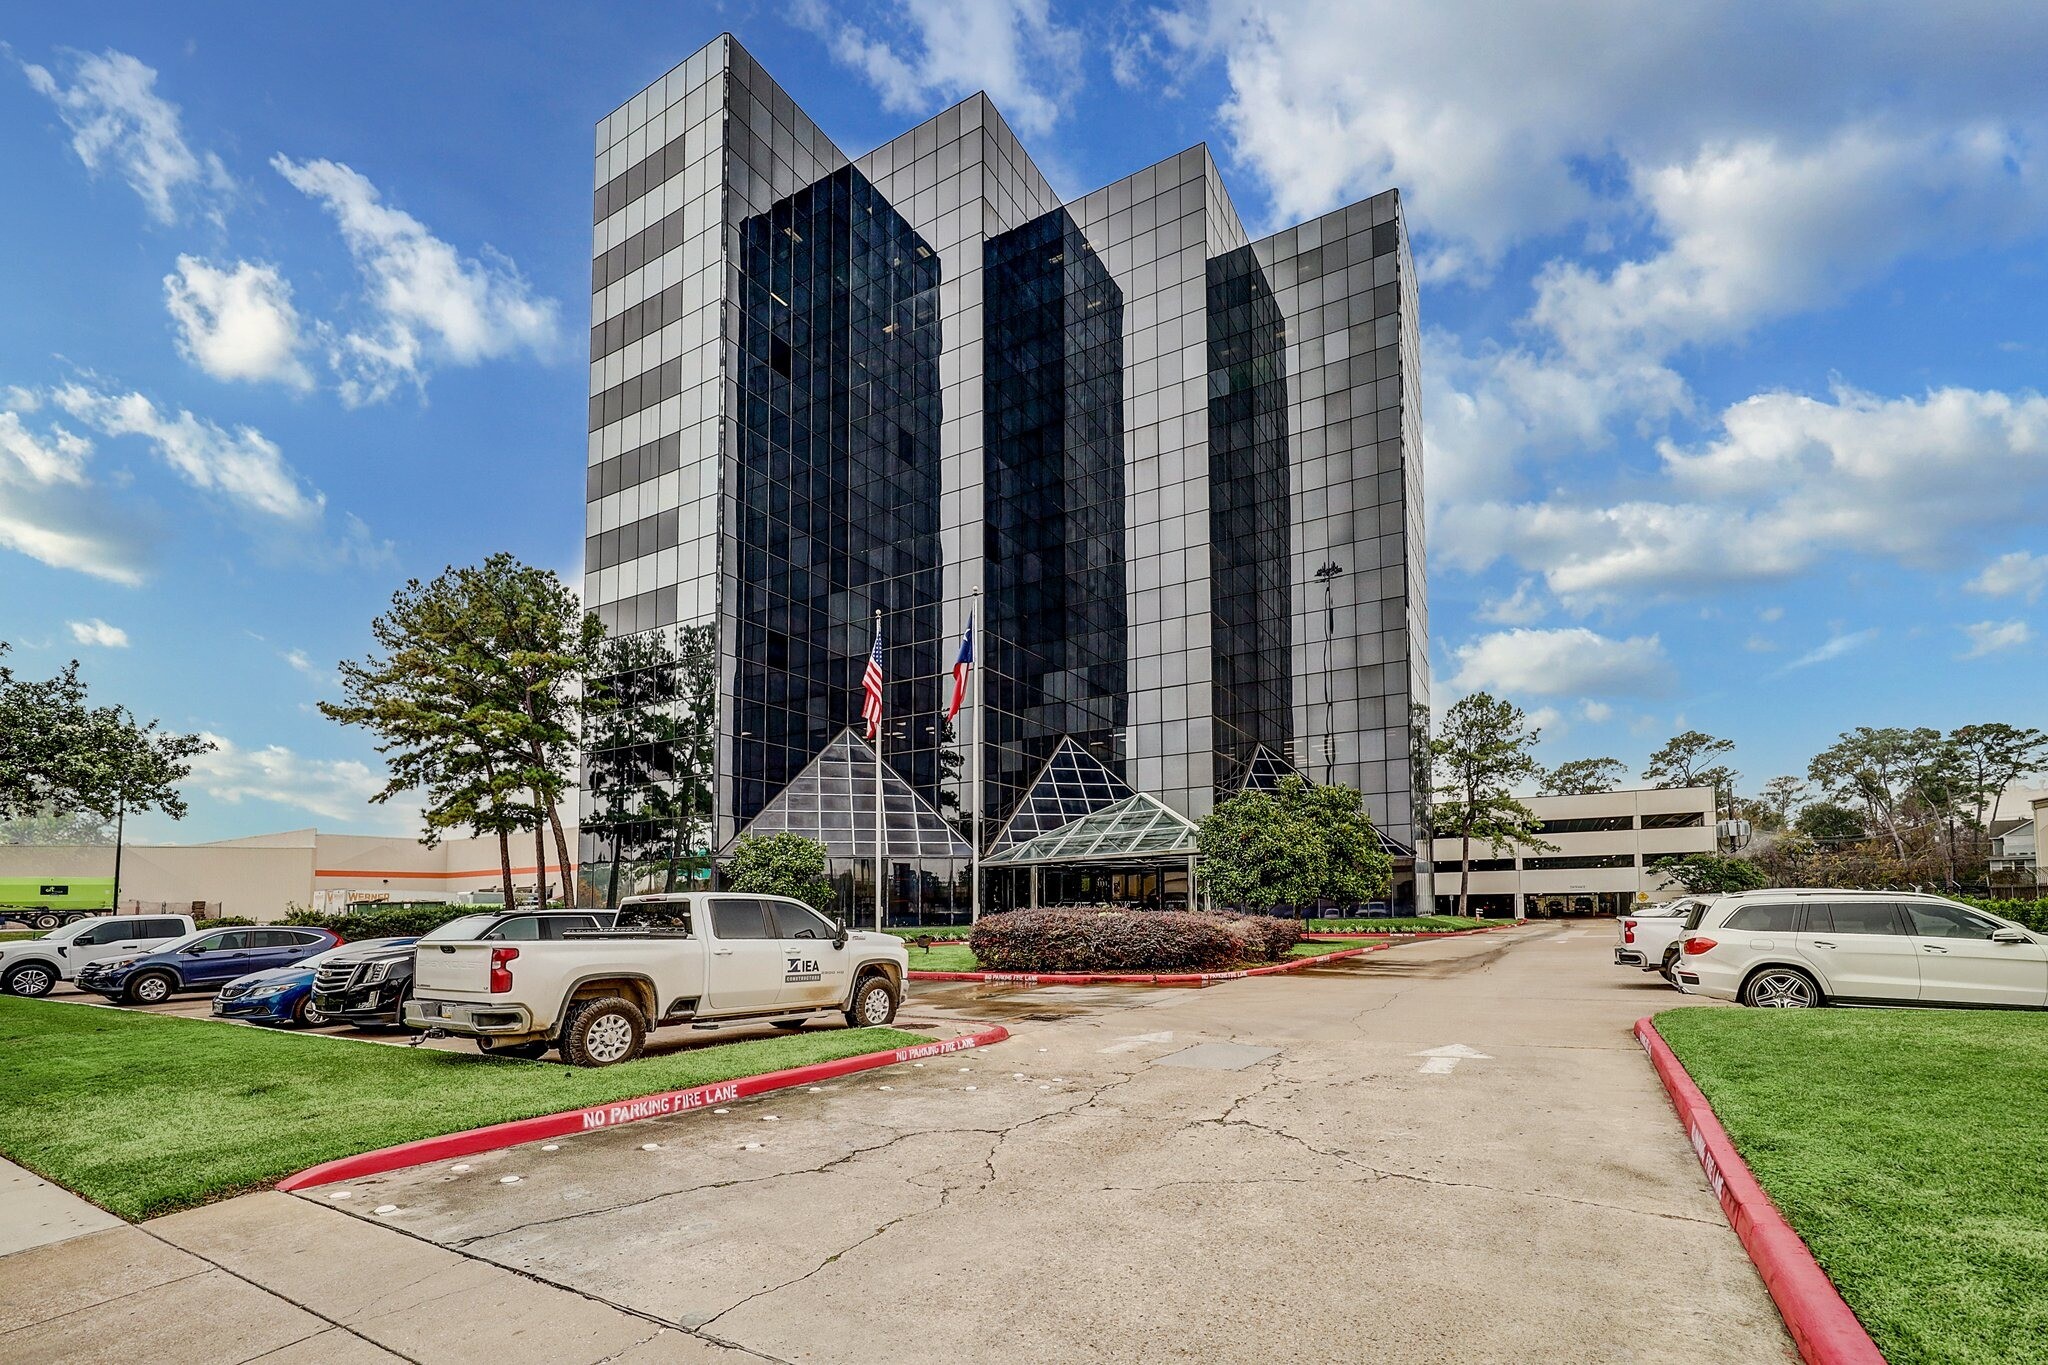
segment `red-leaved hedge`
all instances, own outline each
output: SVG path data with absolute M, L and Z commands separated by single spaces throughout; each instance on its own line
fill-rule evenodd
M 1227 917 L 1198 913 L 1058 909 L 1014 911 L 985 917 L 974 927 L 968 943 L 980 970 L 1012 972 L 1198 972 L 1231 970 L 1246 961 L 1271 962 L 1285 956 L 1300 936 L 1291 922 L 1263 917 Z

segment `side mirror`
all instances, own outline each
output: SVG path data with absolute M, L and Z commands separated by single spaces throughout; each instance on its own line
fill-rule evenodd
M 836 932 L 832 942 L 835 949 L 843 950 L 849 939 L 849 931 L 842 923 L 836 926 Z
M 2032 941 L 2028 935 L 2018 929 L 2006 927 L 2000 927 L 1994 931 L 1990 937 L 1992 942 L 2003 943 L 2028 943 Z

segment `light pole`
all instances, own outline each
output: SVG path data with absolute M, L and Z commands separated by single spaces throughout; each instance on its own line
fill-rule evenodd
M 1325 760 L 1325 786 L 1334 784 L 1335 739 L 1333 685 L 1331 664 L 1334 629 L 1334 581 L 1344 573 L 1344 569 L 1334 561 L 1326 561 L 1313 576 L 1324 585 L 1325 593 L 1326 619 L 1325 647 L 1323 654 L 1323 683 L 1325 710 L 1324 754 Z

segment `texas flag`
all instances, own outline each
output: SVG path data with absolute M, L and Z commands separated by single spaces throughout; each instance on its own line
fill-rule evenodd
M 972 612 L 970 613 L 957 658 L 952 670 L 954 687 L 950 705 L 946 718 L 949 722 L 956 718 L 965 699 L 970 674 L 974 664 L 974 625 Z

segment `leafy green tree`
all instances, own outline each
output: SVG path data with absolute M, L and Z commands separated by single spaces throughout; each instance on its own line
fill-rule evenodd
M 574 742 L 563 737 L 563 702 L 555 693 L 581 672 L 581 658 L 554 654 L 555 639 L 533 619 L 550 608 L 530 598 L 538 581 L 508 556 L 495 556 L 481 568 L 447 570 L 429 583 L 409 579 L 371 626 L 380 653 L 339 665 L 345 701 L 319 704 L 328 718 L 372 730 L 389 769 L 388 782 L 371 800 L 379 803 L 423 789 L 423 842 L 430 845 L 458 826 L 498 841 L 503 892 L 508 906 L 515 899 L 510 848 L 513 833 L 534 831 L 538 864 L 545 867 L 543 831 L 561 787 L 542 769 L 564 761 Z
M 75 659 L 54 677 L 43 681 L 22 680 L 0 662 L 0 819 L 52 817 L 114 825 L 114 894 L 117 907 L 126 812 L 157 810 L 177 820 L 189 809 L 178 786 L 191 772 L 190 760 L 217 747 L 210 738 L 160 730 L 157 720 L 142 722 L 121 706 L 91 706 Z M 10 648 L 0 641 L 0 659 Z
M 1197 847 L 1201 882 L 1211 900 L 1266 910 L 1278 905 L 1303 905 L 1326 899 L 1346 904 L 1385 898 L 1391 889 L 1393 860 L 1381 847 L 1359 792 L 1341 785 L 1311 787 L 1299 777 L 1288 776 L 1275 791 L 1244 791 L 1217 804 L 1199 825 Z
M 113 844 L 115 831 L 107 821 L 92 811 L 76 810 L 65 813 L 47 811 L 24 815 L 0 822 L 0 844 L 15 846 L 46 846 L 65 845 L 104 846 Z
M 1539 795 L 1580 795 L 1606 793 L 1614 790 L 1627 774 L 1626 766 L 1618 760 L 1602 757 L 1570 760 L 1544 772 L 1539 787 Z
M 1770 885 L 1770 877 L 1752 861 L 1741 858 L 1703 853 L 1652 860 L 1653 868 L 1688 894 L 1732 893 L 1757 889 Z
M 828 876 L 827 852 L 822 843 L 788 831 L 765 836 L 742 836 L 737 842 L 722 878 L 728 890 L 752 894 L 786 896 L 806 902 L 823 913 L 833 914 L 837 903 L 837 891 Z
M 2003 791 L 2015 781 L 2048 768 L 2048 734 L 2036 728 L 2022 728 L 2003 723 L 1963 725 L 1946 736 L 1965 780 L 1967 793 L 1974 798 L 1976 825 L 1986 832 L 1998 817 Z
M 1524 711 L 1510 702 L 1479 691 L 1462 698 L 1445 712 L 1439 732 L 1430 742 L 1430 786 L 1433 792 L 1433 833 L 1461 840 L 1458 914 L 1468 914 L 1471 849 L 1474 840 L 1484 840 L 1497 855 L 1512 843 L 1543 851 L 1556 848 L 1540 838 L 1541 820 L 1511 793 L 1541 771 L 1533 755 L 1541 730 L 1528 726 Z
M 1717 738 L 1697 730 L 1689 730 L 1672 738 L 1651 755 L 1643 773 L 1662 789 L 1709 786 L 1715 790 L 1717 812 L 1732 802 L 1734 782 L 1739 773 L 1725 764 L 1711 761 L 1734 751 L 1733 741 Z
M 1809 764 L 1809 777 L 1838 801 L 1860 803 L 1866 812 L 1868 824 L 1893 842 L 1895 855 L 1903 861 L 1907 856 L 1904 827 L 1906 801 L 1913 788 L 1916 772 L 1928 762 L 1930 749 L 1940 742 L 1940 733 L 1931 729 L 1859 727 L 1840 736 L 1835 744 L 1814 757 Z
M 604 640 L 592 657 L 582 690 L 587 779 L 592 803 L 583 827 L 608 842 L 611 868 L 606 903 L 617 904 L 622 866 L 659 860 L 665 867 L 664 886 L 672 891 L 679 868 L 695 880 L 701 848 L 707 861 L 713 815 L 712 778 L 716 737 L 716 653 L 712 626 L 701 624 L 677 629 L 672 642 L 666 632 L 653 631 Z
M 1775 815 L 1775 828 L 1783 828 L 1791 821 L 1791 809 L 1805 800 L 1809 789 L 1806 782 L 1794 776 L 1786 775 L 1773 778 L 1765 784 L 1758 800 Z
M 1809 839 L 1821 842 L 1853 841 L 1863 839 L 1867 833 L 1861 816 L 1848 806 L 1829 801 L 1816 801 L 1804 807 L 1794 821 L 1794 827 Z

